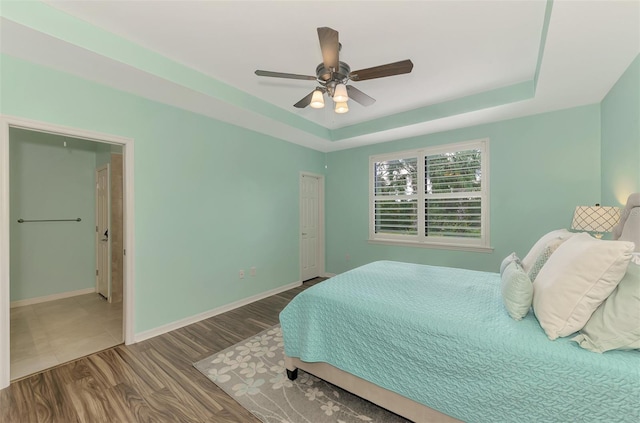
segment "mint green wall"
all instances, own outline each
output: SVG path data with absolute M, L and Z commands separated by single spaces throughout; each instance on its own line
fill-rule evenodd
M 496 271 L 501 260 L 512 251 L 524 256 L 532 244 L 543 234 L 552 229 L 569 227 L 575 205 L 599 202 L 600 192 L 600 113 L 598 104 L 571 109 L 380 144 L 336 152 L 328 154 L 328 165 L 326 181 L 327 272 L 338 273 L 375 260 L 385 259 L 492 271 Z M 495 249 L 493 253 L 483 253 L 368 244 L 368 161 L 370 155 L 476 139 L 489 138 L 490 164 L 491 244 Z
M 78 128 L 135 138 L 135 240 L 136 244 L 135 307 L 135 332 L 145 331 L 299 280 L 299 171 L 324 173 L 324 154 L 189 112 L 138 97 L 2 54 L 0 111 L 6 114 Z M 238 280 L 238 270 L 257 267 L 257 276 Z
M 95 215 L 95 143 L 36 132 L 11 128 L 10 133 L 10 256 L 10 293 L 11 301 L 21 300 L 95 287 L 95 250 L 94 237 Z M 81 217 L 82 222 L 46 222 L 18 223 L 17 219 L 63 219 Z
M 96 167 L 98 167 L 111 162 L 111 145 L 104 143 L 96 143 L 96 159 L 95 163 Z
M 601 106 L 602 180 L 602 204 L 616 206 L 624 205 L 629 194 L 640 191 L 640 54 L 635 59 L 602 101 Z

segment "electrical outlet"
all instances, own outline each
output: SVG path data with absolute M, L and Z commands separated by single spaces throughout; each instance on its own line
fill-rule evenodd
M 256 277 L 256 269 L 255 267 L 251 267 L 250 270 L 250 276 L 254 277 L 255 275 Z
M 239 273 L 239 277 L 240 279 L 244 279 L 245 275 L 245 271 L 244 270 L 240 270 Z
M 347 253 L 345 256 L 346 261 L 349 261 L 350 259 L 350 254 Z

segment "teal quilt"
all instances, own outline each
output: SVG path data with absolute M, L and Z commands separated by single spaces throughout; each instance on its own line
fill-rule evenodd
M 599 354 L 584 350 L 567 338 L 550 341 L 531 312 L 521 321 L 511 320 L 502 304 L 499 274 L 486 272 L 385 261 L 378 261 L 344 273 L 307 289 L 293 299 L 280 315 L 286 354 L 310 362 L 324 362 L 456 418 L 468 422 L 640 422 L 640 351 L 615 351 Z

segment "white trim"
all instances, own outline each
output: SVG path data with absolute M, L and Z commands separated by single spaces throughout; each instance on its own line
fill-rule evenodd
M 318 259 L 318 276 L 325 274 L 325 215 L 325 180 L 324 175 L 301 171 L 299 179 L 299 272 L 300 280 L 303 280 L 302 273 L 303 266 L 302 247 L 302 220 L 301 216 L 302 210 L 302 180 L 303 176 L 313 177 L 318 179 L 318 209 L 318 247 L 317 251 Z
M 323 277 L 330 278 L 338 275 L 334 273 L 327 273 L 325 272 L 323 276 Z
M 123 197 L 124 201 L 123 214 L 123 246 L 124 252 L 123 263 L 124 267 L 123 276 L 123 326 L 124 340 L 126 345 L 134 343 L 134 324 L 135 316 L 134 312 L 135 278 L 135 227 L 134 174 L 134 143 L 132 138 L 128 143 L 124 144 L 122 149 L 123 159 L 123 184 L 124 190 Z
M 301 286 L 303 282 L 299 281 L 280 287 L 233 302 L 207 311 L 163 325 L 159 327 L 135 334 L 135 342 L 140 342 L 166 333 L 183 327 L 218 315 L 238 308 L 279 293 Z
M 470 245 L 446 243 L 430 243 L 414 242 L 402 240 L 399 241 L 393 240 L 375 239 L 377 240 L 368 240 L 369 245 L 370 244 L 391 245 L 402 246 L 436 249 L 452 250 L 477 252 L 490 253 L 494 251 L 494 247 L 487 247 Z
M 89 294 L 97 292 L 95 288 L 87 288 L 83 289 L 44 296 L 21 300 L 14 301 L 10 303 L 10 308 L 14 308 L 47 302 L 76 296 Z
M 110 144 L 117 144 L 123 146 L 124 170 L 124 208 L 123 212 L 124 232 L 124 248 L 127 253 L 124 260 L 123 324 L 125 343 L 130 344 L 134 342 L 134 287 L 135 283 L 134 208 L 134 143 L 133 139 L 74 128 L 7 115 L 0 115 L 0 235 L 0 272 L 0 390 L 10 385 L 10 239 L 10 219 L 9 210 L 10 192 L 9 169 L 9 128 L 11 127 L 83 139 Z
M 10 382 L 10 271 L 9 266 L 10 244 L 9 234 L 10 228 L 9 195 L 10 197 L 9 174 L 9 125 L 0 120 L 0 234 L 4 234 L 0 237 L 0 389 L 6 388 Z

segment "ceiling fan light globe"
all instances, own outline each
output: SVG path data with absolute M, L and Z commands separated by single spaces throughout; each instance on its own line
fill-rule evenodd
M 339 103 L 343 102 L 347 102 L 349 99 L 347 92 L 346 86 L 344 84 L 340 83 L 335 86 L 335 88 L 333 98 L 334 102 Z
M 334 108 L 335 113 L 341 114 L 346 113 L 350 110 L 349 109 L 347 102 L 337 102 L 335 105 L 335 110 Z
M 310 106 L 311 107 L 316 109 L 323 108 L 325 104 L 324 103 L 323 93 L 319 90 L 315 90 L 313 93 L 311 101 Z

